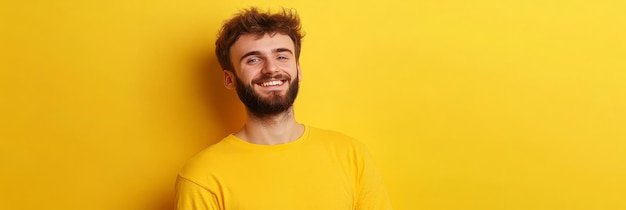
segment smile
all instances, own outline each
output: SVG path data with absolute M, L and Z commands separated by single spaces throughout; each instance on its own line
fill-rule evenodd
M 260 83 L 257 84 L 263 87 L 279 86 L 285 83 L 285 80 L 275 80 L 271 81 L 268 81 Z

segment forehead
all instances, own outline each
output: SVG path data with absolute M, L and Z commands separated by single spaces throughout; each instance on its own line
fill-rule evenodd
M 231 59 L 233 56 L 238 57 L 252 51 L 258 51 L 262 53 L 271 53 L 273 49 L 284 48 L 291 49 L 294 53 L 294 43 L 288 35 L 277 33 L 272 36 L 266 33 L 261 37 L 255 34 L 247 34 L 241 35 L 235 43 L 231 46 L 230 53 Z

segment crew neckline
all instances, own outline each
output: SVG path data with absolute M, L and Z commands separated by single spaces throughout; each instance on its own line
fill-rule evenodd
M 264 150 L 269 150 L 284 149 L 296 146 L 301 144 L 307 140 L 309 136 L 310 132 L 310 127 L 307 125 L 303 125 L 304 127 L 304 131 L 300 137 L 293 141 L 281 144 L 270 145 L 258 144 L 251 143 L 244 140 L 238 137 L 233 134 L 228 135 L 225 140 L 229 143 L 240 147 L 243 147 L 251 149 Z

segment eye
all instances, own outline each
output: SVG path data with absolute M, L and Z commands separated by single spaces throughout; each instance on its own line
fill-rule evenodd
M 281 55 L 276 58 L 279 60 L 285 60 L 289 59 L 289 57 Z
M 261 59 L 256 57 L 251 57 L 253 58 L 250 58 L 246 60 L 246 63 L 250 64 L 257 63 L 261 61 Z

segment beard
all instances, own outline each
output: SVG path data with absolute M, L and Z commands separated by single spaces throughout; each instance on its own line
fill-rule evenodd
M 255 92 L 252 86 L 245 84 L 236 76 L 236 89 L 238 97 L 247 108 L 250 113 L 258 117 L 263 117 L 276 115 L 284 112 L 291 108 L 297 96 L 299 85 L 299 80 L 297 77 L 293 82 L 289 76 L 278 78 L 286 78 L 290 83 L 289 87 L 285 94 L 281 94 L 277 91 L 273 91 L 268 94 L 270 96 L 264 97 Z M 257 80 L 265 80 L 277 77 L 275 76 L 264 76 Z M 252 83 L 256 85 L 256 82 Z

